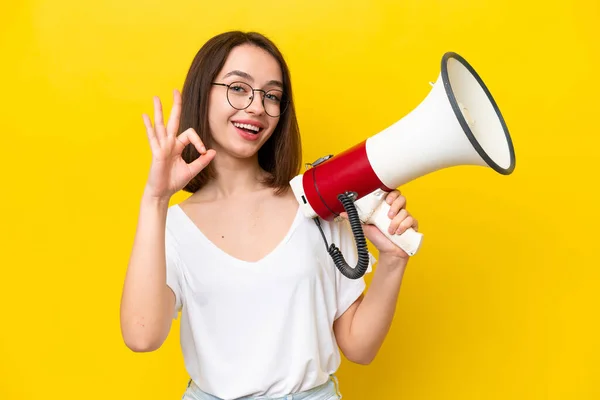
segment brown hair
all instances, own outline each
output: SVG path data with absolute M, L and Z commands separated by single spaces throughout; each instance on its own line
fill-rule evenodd
M 278 193 L 282 193 L 288 188 L 290 180 L 299 173 L 301 160 L 301 142 L 292 93 L 289 69 L 280 51 L 272 41 L 260 33 L 252 32 L 231 31 L 214 36 L 203 45 L 194 58 L 187 75 L 182 92 L 182 107 L 180 121 L 180 133 L 191 127 L 196 131 L 208 149 L 211 145 L 212 139 L 208 121 L 209 95 L 211 84 L 223 66 L 231 50 L 241 44 L 251 44 L 268 51 L 278 62 L 282 71 L 284 98 L 290 104 L 281 116 L 277 126 L 269 139 L 258 151 L 259 165 L 270 174 L 265 183 L 270 187 L 276 188 Z M 182 189 L 193 194 L 217 175 L 211 162 Z M 188 163 L 198 158 L 199 154 L 193 145 L 187 145 L 182 154 L 183 159 Z

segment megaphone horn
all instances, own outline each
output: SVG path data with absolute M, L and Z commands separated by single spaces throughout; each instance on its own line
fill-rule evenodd
M 318 218 L 331 221 L 344 211 L 348 212 L 359 252 L 358 265 L 353 268 L 348 266 L 334 244 L 328 249 L 340 271 L 349 278 L 357 279 L 366 273 L 368 255 L 360 223 L 374 224 L 383 233 L 412 257 L 421 246 L 422 234 L 410 229 L 401 235 L 391 235 L 386 232 L 391 220 L 386 216 L 390 206 L 384 201 L 386 193 L 408 182 L 437 170 L 460 165 L 475 165 L 488 167 L 503 175 L 510 175 L 515 167 L 515 152 L 507 126 L 495 101 L 481 78 L 467 61 L 457 53 L 447 52 L 442 57 L 440 74 L 426 98 L 410 113 L 387 128 L 339 154 L 314 164 L 304 173 L 293 178 L 290 184 L 306 218 L 313 218 L 320 228 Z

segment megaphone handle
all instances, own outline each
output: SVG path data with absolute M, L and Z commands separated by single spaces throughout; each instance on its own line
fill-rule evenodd
M 374 211 L 371 216 L 366 222 L 374 225 L 387 237 L 410 256 L 415 255 L 419 249 L 421 245 L 423 234 L 415 231 L 414 229 L 410 228 L 401 234 L 389 234 L 388 230 L 391 220 L 388 215 L 391 206 L 384 201 L 383 200 Z

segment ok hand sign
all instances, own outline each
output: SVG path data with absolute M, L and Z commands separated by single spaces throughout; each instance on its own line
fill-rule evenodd
M 174 89 L 174 101 L 169 120 L 165 128 L 163 121 L 162 106 L 159 97 L 154 97 L 154 120 L 155 126 L 153 127 L 148 115 L 142 114 L 152 154 L 152 162 L 148 179 L 145 190 L 146 195 L 164 200 L 168 200 L 171 196 L 186 186 L 189 181 L 208 165 L 215 155 L 215 150 L 207 150 L 195 130 L 191 127 L 178 135 L 182 101 L 180 92 Z M 201 156 L 189 164 L 180 156 L 184 149 L 191 142 Z

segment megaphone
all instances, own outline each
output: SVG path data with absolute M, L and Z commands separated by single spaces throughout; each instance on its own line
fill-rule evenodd
M 336 156 L 325 156 L 310 165 L 309 169 L 291 180 L 290 185 L 305 217 L 312 218 L 321 230 L 319 218 L 330 221 L 347 211 L 359 254 L 356 267 L 349 266 L 335 244 L 328 245 L 323 234 L 328 251 L 340 272 L 350 279 L 361 278 L 367 270 L 369 259 L 367 247 L 361 224 L 372 224 L 412 257 L 420 248 L 423 234 L 410 229 L 400 235 L 390 235 L 387 229 L 391 221 L 387 215 L 390 207 L 384 200 L 387 193 L 408 182 L 437 170 L 460 165 L 471 165 L 488 167 L 500 174 L 510 175 L 515 167 L 515 152 L 507 126 L 495 101 L 481 78 L 467 61 L 455 52 L 447 52 L 442 56 L 440 72 L 428 95 L 414 110 L 392 125 Z

